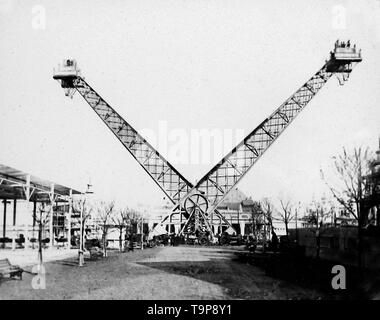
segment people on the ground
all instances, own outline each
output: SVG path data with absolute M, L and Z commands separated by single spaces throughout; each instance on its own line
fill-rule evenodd
M 278 247 L 278 242 L 279 244 L 278 238 L 275 232 L 273 230 L 272 232 L 272 247 L 274 252 L 276 252 Z
M 129 239 L 129 241 L 128 252 L 133 251 L 134 251 L 133 242 L 133 234 L 130 234 Z
M 128 245 L 128 236 L 129 235 L 125 234 L 124 239 L 124 250 L 125 252 Z

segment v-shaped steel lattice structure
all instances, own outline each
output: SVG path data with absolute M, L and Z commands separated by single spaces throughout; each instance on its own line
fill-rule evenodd
M 210 217 L 214 215 L 222 220 L 225 225 L 231 225 L 216 209 L 223 199 L 246 174 L 263 154 L 320 90 L 334 73 L 342 84 L 346 81 L 354 65 L 362 60 L 360 51 L 354 46 L 336 41 L 334 51 L 330 52 L 330 58 L 322 67 L 279 107 L 250 133 L 201 179 L 195 186 L 184 177 L 126 121 L 82 78 L 75 60 L 65 60 L 60 68 L 55 71 L 53 78 L 59 81 L 67 94 L 71 96 L 77 90 L 101 119 L 161 189 L 173 204 L 172 213 L 164 218 L 161 223 L 162 224 L 172 220 L 173 214 L 180 218 L 176 219 L 181 225 L 181 234 L 193 234 L 203 241 L 214 236 L 210 221 Z

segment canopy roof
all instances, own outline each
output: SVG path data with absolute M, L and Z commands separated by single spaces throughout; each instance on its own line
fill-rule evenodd
M 60 198 L 70 196 L 70 189 L 73 195 L 82 193 L 82 192 L 35 176 L 17 169 L 0 164 L 0 199 L 26 199 L 26 192 L 28 184 L 28 177 L 30 182 L 30 201 L 37 201 L 39 202 L 48 201 L 52 186 L 54 187 L 54 196 Z

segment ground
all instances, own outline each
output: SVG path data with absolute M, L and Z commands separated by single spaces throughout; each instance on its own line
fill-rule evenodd
M 32 266 L 25 267 L 26 271 L 22 280 L 1 280 L 0 285 L 0 299 L 153 299 L 158 300 L 197 299 L 318 299 L 322 297 L 321 293 L 294 285 L 290 283 L 269 277 L 261 270 L 251 265 L 236 261 L 234 253 L 242 248 L 226 247 L 201 247 L 182 246 L 178 247 L 159 247 L 127 253 L 110 252 L 109 257 L 100 259 L 96 261 L 86 261 L 85 266 L 81 268 L 77 266 L 77 259 L 73 257 L 45 263 L 46 275 L 46 289 L 32 289 L 32 282 L 35 275 L 31 272 Z

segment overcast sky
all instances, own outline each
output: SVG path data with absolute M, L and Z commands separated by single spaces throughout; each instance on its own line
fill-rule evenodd
M 200 164 L 186 155 L 194 153 L 191 142 L 181 143 L 174 137 L 204 130 L 227 133 L 222 153 L 227 153 L 242 132 L 248 133 L 295 91 L 324 64 L 337 39 L 349 39 L 362 49 L 363 62 L 358 65 L 345 85 L 341 87 L 334 76 L 301 114 L 256 164 L 239 185 L 242 191 L 256 199 L 286 195 L 296 200 L 307 201 L 325 192 L 319 169 L 331 164 L 331 157 L 341 151 L 342 146 L 350 147 L 364 145 L 377 149 L 380 132 L 379 98 L 380 94 L 380 1 L 212 1 L 115 1 L 0 1 L 0 163 L 17 168 L 56 182 L 83 190 L 90 176 L 97 197 L 116 200 L 121 205 L 135 205 L 139 203 L 164 204 L 163 194 L 78 94 L 71 99 L 67 98 L 57 82 L 52 79 L 53 68 L 65 58 L 75 58 L 88 82 L 134 127 L 155 136 L 154 146 L 168 146 L 167 150 L 160 150 L 185 177 L 194 182 L 205 174 L 219 159 L 219 154 Z M 165 126 L 168 133 L 167 140 L 162 133 Z M 178 160 L 178 153 L 186 156 Z

